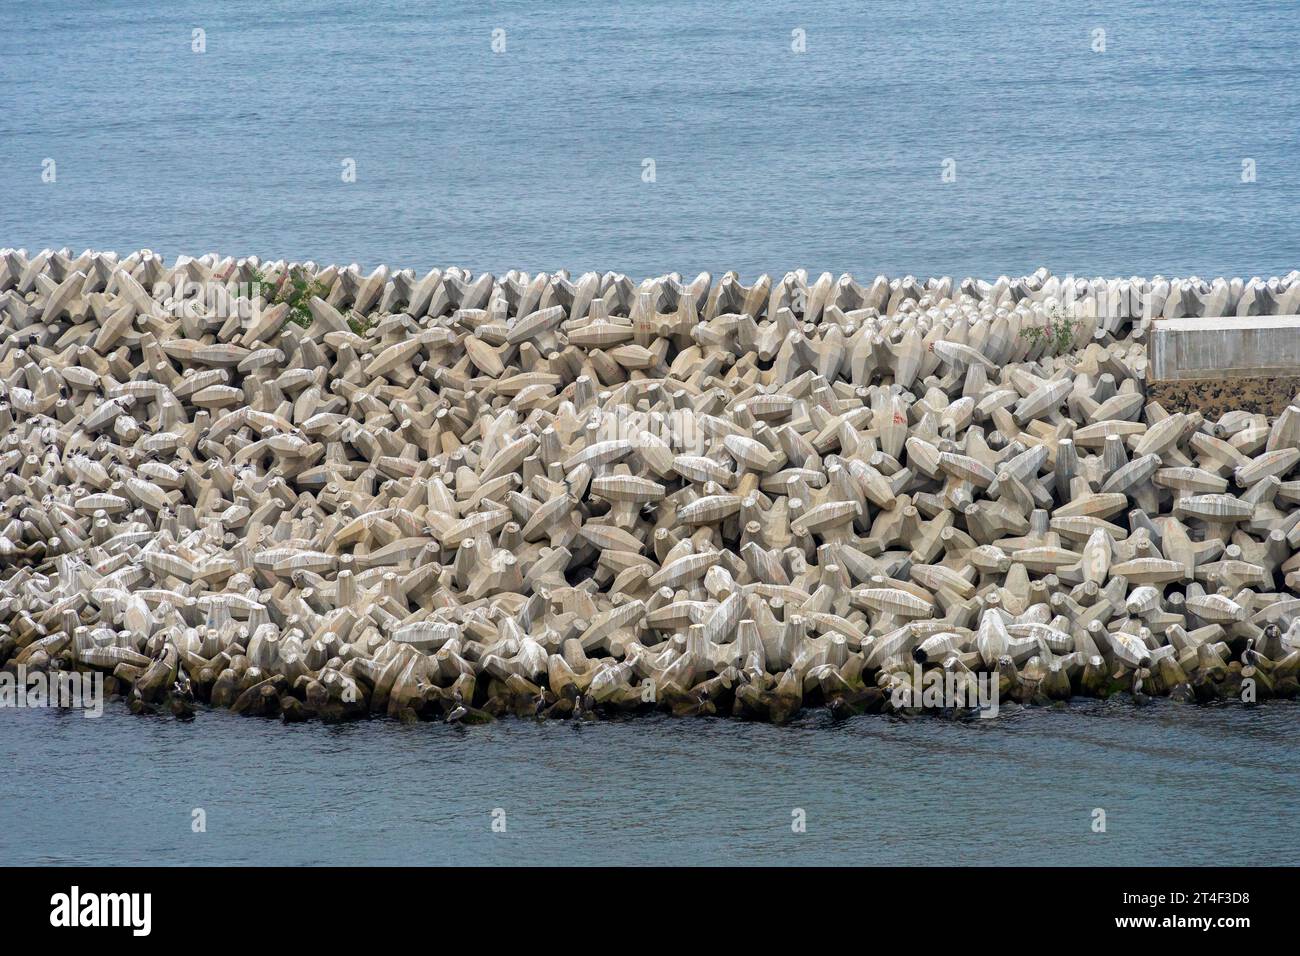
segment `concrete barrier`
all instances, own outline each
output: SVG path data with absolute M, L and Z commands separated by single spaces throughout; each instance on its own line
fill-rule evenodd
M 815 705 L 835 719 L 885 711 L 990 716 L 1004 702 L 1049 706 L 1078 694 L 1209 701 L 1300 697 L 1300 495 L 1300 407 L 1266 422 L 1242 399 L 1214 418 L 1182 414 L 1147 390 L 1147 318 L 1134 315 L 1132 292 L 1035 275 L 996 282 L 788 275 L 631 278 L 617 273 L 475 275 L 453 268 L 426 273 L 206 256 L 198 258 L 0 250 L 0 675 L 92 672 L 133 711 L 191 719 L 201 704 L 288 721 L 388 717 L 476 725 L 507 714 L 531 720 L 649 712 L 784 721 Z M 1224 308 L 1234 288 L 1157 282 L 1141 296 L 1171 312 Z M 1274 346 L 1262 338 L 1250 348 L 1188 350 L 1188 365 L 1260 370 Z M 1221 378 L 1164 383 L 1207 398 L 1268 378 Z M 1248 310 L 1286 301 L 1280 283 L 1239 290 Z M 1175 368 L 1192 323 L 1170 323 Z
M 1171 410 L 1195 410 L 1213 418 L 1233 409 L 1276 416 L 1295 401 L 1300 388 L 1300 315 L 1164 319 L 1154 321 L 1148 341 L 1148 396 Z
M 1177 381 L 1224 378 L 1257 378 L 1300 375 L 1300 315 L 1236 317 L 1155 320 L 1149 342 L 1150 381 Z

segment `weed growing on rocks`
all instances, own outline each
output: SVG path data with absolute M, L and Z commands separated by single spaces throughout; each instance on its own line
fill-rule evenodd
M 301 268 L 294 267 L 281 276 L 278 282 L 270 282 L 261 270 L 253 269 L 249 278 L 251 293 L 254 297 L 261 295 L 265 297 L 268 304 L 273 305 L 284 303 L 289 305 L 289 320 L 304 328 L 311 326 L 312 317 L 308 304 L 313 297 L 325 297 L 329 292 L 328 284 L 309 278 Z

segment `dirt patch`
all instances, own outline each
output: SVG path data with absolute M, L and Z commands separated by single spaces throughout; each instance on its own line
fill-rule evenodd
M 1300 388 L 1300 376 L 1263 378 L 1226 378 L 1152 382 L 1147 385 L 1148 397 L 1159 402 L 1168 411 L 1199 411 L 1212 421 L 1228 411 L 1239 410 L 1273 416 L 1278 414 L 1295 401 Z

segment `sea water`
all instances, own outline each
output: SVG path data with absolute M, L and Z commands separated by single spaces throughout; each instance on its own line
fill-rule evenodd
M 715 718 L 644 717 L 581 724 L 510 719 L 475 728 L 374 720 L 342 725 L 296 724 L 201 709 L 193 722 L 130 715 L 119 700 L 92 722 L 73 711 L 9 710 L 0 719 L 0 864 L 632 864 L 981 864 L 1240 865 L 1300 863 L 1300 775 L 1294 756 L 1300 704 L 1200 707 L 1159 699 L 1143 709 L 1116 698 L 956 723 L 933 715 L 912 719 L 866 715 L 835 724 L 823 710 L 806 712 L 788 727 Z
M 819 271 L 993 277 L 1047 267 L 1060 275 L 1271 275 L 1300 266 L 1300 86 L 1292 77 L 1300 26 L 1292 5 L 1254 0 L 1088 4 L 1059 0 L 772 3 L 768 0 L 504 3 L 306 0 L 154 3 L 48 1 L 5 5 L 0 41 L 0 245 L 229 254 L 417 268 L 620 270 L 629 274 Z

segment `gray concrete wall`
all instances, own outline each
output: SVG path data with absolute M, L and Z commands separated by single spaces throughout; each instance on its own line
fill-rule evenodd
M 1300 315 L 1172 319 L 1157 320 L 1152 327 L 1148 348 L 1149 382 L 1198 380 L 1221 378 L 1256 378 L 1300 375 Z

